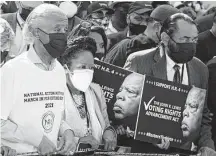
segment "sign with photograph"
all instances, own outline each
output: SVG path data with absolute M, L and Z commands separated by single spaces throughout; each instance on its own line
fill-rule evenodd
M 152 77 L 146 75 L 143 91 L 142 98 L 138 113 L 135 134 L 134 138 L 137 140 L 144 141 L 152 143 L 156 143 L 164 137 L 166 137 L 170 142 L 170 146 L 194 151 L 196 148 L 194 142 L 198 136 L 202 118 L 202 114 L 205 101 L 206 90 L 198 88 L 185 85 L 179 84 L 173 82 Z
M 106 101 L 109 118 L 112 122 L 112 124 L 117 125 L 117 130 L 125 129 L 126 137 L 145 142 L 156 144 L 161 141 L 161 139 L 166 137 L 170 142 L 170 146 L 186 150 L 197 151 L 194 142 L 198 136 L 200 127 L 201 127 L 202 114 L 205 101 L 206 90 L 173 82 L 135 73 L 116 66 L 112 65 L 96 60 L 95 61 L 95 68 L 93 82 L 98 84 L 102 87 Z
M 127 76 L 133 72 L 129 71 L 128 71 L 119 67 L 109 64 L 96 60 L 95 59 L 95 64 L 94 73 L 93 82 L 98 84 L 102 87 L 106 101 L 108 112 L 110 120 L 114 120 L 113 106 L 116 101 L 116 96 L 122 83 Z

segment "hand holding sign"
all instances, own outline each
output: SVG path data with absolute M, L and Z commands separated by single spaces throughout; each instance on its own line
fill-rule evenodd
M 76 150 L 76 146 L 74 138 L 74 134 L 72 130 L 69 129 L 65 131 L 63 135 L 60 139 L 59 145 L 58 146 L 59 154 L 66 155 L 71 153 L 69 152 L 74 152 Z
M 99 145 L 99 142 L 91 135 L 87 136 L 86 136 L 79 139 L 79 143 L 81 143 L 90 144 L 92 149 L 98 149 Z
M 170 142 L 168 138 L 164 137 L 161 139 L 161 143 L 159 144 L 154 145 L 158 147 L 158 148 L 167 150 L 169 148 L 170 144 Z
M 108 151 L 113 151 L 115 148 L 117 144 L 117 139 L 116 135 L 113 130 L 109 129 L 108 129 L 104 131 L 103 137 L 104 145 L 105 143 L 104 149 Z

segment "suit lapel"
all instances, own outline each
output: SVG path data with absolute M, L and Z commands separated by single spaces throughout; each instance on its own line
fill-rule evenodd
M 161 59 L 159 58 L 160 56 L 159 50 L 158 52 L 157 50 L 154 58 L 156 62 L 157 61 L 153 66 L 152 70 L 153 74 L 154 77 L 162 79 L 167 80 L 167 76 L 166 63 L 166 59 L 165 54 Z M 157 59 L 158 57 L 158 61 Z M 159 56 L 156 56 L 157 55 Z
M 196 69 L 192 62 L 193 60 L 187 63 L 187 69 L 188 77 L 189 85 L 193 85 L 199 87 L 200 87 L 201 83 L 200 85 L 200 81 L 199 77 L 200 79 L 199 72 L 200 71 L 196 71 Z

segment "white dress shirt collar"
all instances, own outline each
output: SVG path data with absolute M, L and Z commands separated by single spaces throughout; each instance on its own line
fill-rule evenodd
M 176 63 L 170 58 L 166 52 L 165 52 L 167 64 L 168 70 L 172 70 L 175 65 L 178 65 L 181 69 L 183 65 L 184 64 Z
M 46 70 L 50 70 L 49 71 L 53 69 L 54 69 L 54 68 L 56 64 L 56 59 L 48 66 L 42 62 L 42 61 L 38 55 L 37 54 L 32 44 L 29 46 L 28 55 L 28 57 L 32 63 L 33 63 L 42 69 Z

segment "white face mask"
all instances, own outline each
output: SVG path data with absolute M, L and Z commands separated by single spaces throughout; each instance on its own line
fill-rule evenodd
M 87 92 L 86 91 L 89 87 L 92 81 L 93 77 L 93 75 L 94 71 L 89 69 L 81 69 L 77 70 L 74 70 L 73 73 L 70 73 L 70 79 L 74 87 L 79 90 L 83 92 Z

